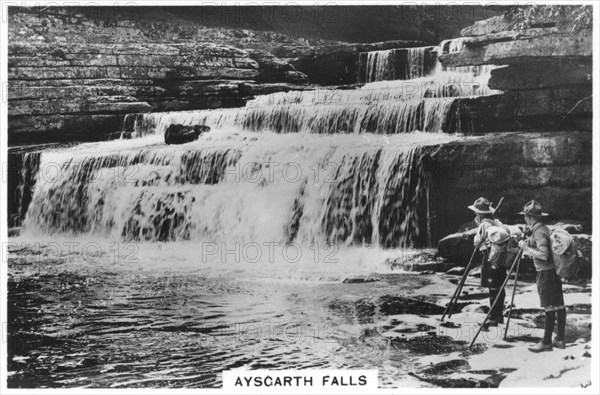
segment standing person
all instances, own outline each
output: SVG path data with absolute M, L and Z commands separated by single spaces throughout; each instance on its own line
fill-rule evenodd
M 542 221 L 543 217 L 549 214 L 542 212 L 542 206 L 536 200 L 532 200 L 524 206 L 523 212 L 518 213 L 523 215 L 531 234 L 528 240 L 520 240 L 519 246 L 524 252 L 532 257 L 537 272 L 536 281 L 541 307 L 545 309 L 544 337 L 541 342 L 528 349 L 533 352 L 553 351 L 553 346 L 564 350 L 565 346 L 564 338 L 566 322 L 566 312 L 562 289 L 562 283 L 556 272 L 550 249 L 550 230 Z M 553 343 L 552 336 L 556 319 L 557 323 L 557 335 Z
M 486 198 L 480 197 L 471 205 L 467 207 L 476 214 L 475 222 L 479 225 L 474 239 L 474 246 L 479 249 L 482 256 L 481 281 L 481 286 L 489 289 L 489 300 L 491 309 L 497 296 L 500 296 L 499 301 L 491 313 L 488 321 L 487 326 L 496 326 L 500 323 L 503 323 L 503 309 L 505 297 L 505 293 L 503 289 L 499 291 L 507 275 L 506 268 L 496 266 L 491 264 L 489 260 L 489 253 L 491 242 L 488 236 L 488 228 L 492 226 L 501 226 L 502 224 L 499 220 L 492 218 L 495 210 Z

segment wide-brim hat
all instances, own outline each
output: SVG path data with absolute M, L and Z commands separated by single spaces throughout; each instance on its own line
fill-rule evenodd
M 542 207 L 541 204 L 534 200 L 529 201 L 524 207 L 523 211 L 522 211 L 517 214 L 526 215 L 527 215 L 535 217 L 544 217 L 550 215 L 547 213 L 542 211 Z
M 481 214 L 490 214 L 494 213 L 495 209 L 492 207 L 490 203 L 486 198 L 480 197 L 473 204 L 468 206 L 468 208 L 476 213 Z

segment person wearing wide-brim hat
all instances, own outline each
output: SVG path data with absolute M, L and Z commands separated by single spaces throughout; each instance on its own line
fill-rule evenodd
M 562 288 L 562 283 L 556 272 L 550 248 L 550 230 L 541 220 L 549 214 L 542 210 L 541 203 L 531 199 L 524 207 L 523 211 L 518 214 L 524 215 L 527 225 L 531 232 L 531 236 L 526 240 L 519 241 L 519 246 L 524 252 L 532 257 L 537 274 L 536 281 L 541 307 L 545 308 L 545 315 L 544 336 L 541 342 L 528 349 L 533 352 L 552 351 L 553 347 L 565 348 L 564 336 L 566 323 L 566 313 Z M 557 321 L 557 335 L 553 343 L 552 337 L 555 321 Z
M 506 268 L 496 266 L 490 263 L 489 258 L 489 254 L 491 243 L 488 231 L 491 227 L 497 227 L 502 226 L 501 222 L 493 217 L 495 210 L 487 198 L 480 197 L 472 204 L 467 207 L 476 214 L 475 222 L 479 225 L 474 238 L 474 246 L 480 250 L 482 258 L 481 275 L 481 286 L 489 289 L 489 294 L 490 308 L 492 307 L 497 296 L 500 296 L 498 303 L 491 313 L 486 326 L 496 326 L 500 323 L 503 323 L 503 311 L 505 296 L 505 292 L 501 287 L 507 275 Z

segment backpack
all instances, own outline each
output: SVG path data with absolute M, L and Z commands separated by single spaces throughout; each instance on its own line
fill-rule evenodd
M 492 226 L 488 228 L 487 232 L 490 243 L 490 250 L 488 260 L 491 265 L 506 268 L 510 268 L 514 262 L 518 253 L 518 244 L 515 238 L 512 237 L 518 228 L 514 230 L 510 227 L 505 225 L 500 226 Z
M 574 277 L 578 274 L 580 266 L 580 261 L 582 255 L 578 247 L 578 242 L 565 230 L 557 227 L 550 235 L 550 244 L 552 256 L 557 275 L 565 279 L 569 279 Z

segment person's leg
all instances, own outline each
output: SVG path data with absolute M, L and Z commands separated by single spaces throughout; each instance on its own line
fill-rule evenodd
M 499 323 L 503 323 L 503 314 L 505 298 L 506 294 L 504 289 L 498 293 L 498 303 L 497 301 L 495 316 L 496 316 Z
M 545 312 L 544 335 L 542 342 L 546 345 L 552 345 L 552 337 L 554 329 L 556 317 L 556 312 L 552 310 L 549 310 Z
M 552 336 L 556 318 L 556 314 L 550 302 L 549 304 L 551 288 L 549 280 L 551 280 L 548 271 L 542 271 L 538 272 L 536 281 L 540 298 L 541 307 L 545 309 L 544 334 L 542 341 L 528 349 L 532 352 L 537 352 L 552 351 L 553 347 L 552 340 Z
M 555 340 L 557 342 L 564 342 L 565 338 L 566 318 L 566 310 L 567 309 L 563 308 L 556 311 L 557 321 L 557 334 Z
M 497 308 L 492 308 L 497 295 L 498 295 L 498 289 L 496 288 L 489 288 L 489 309 L 490 307 L 489 323 L 493 324 L 497 323 Z

